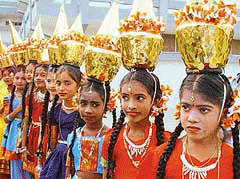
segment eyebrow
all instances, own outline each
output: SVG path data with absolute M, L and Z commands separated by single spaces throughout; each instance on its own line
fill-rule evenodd
M 80 102 L 84 102 L 97 103 L 101 103 L 101 101 L 89 101 L 84 99 L 80 99 Z
M 137 96 L 141 95 L 146 96 L 145 94 L 139 93 L 140 94 L 135 94 L 133 95 Z M 122 95 L 129 95 L 129 93 L 122 93 Z
M 204 107 L 213 108 L 213 106 L 209 105 L 205 104 L 207 105 L 196 105 L 196 107 Z M 186 102 L 180 102 L 180 104 L 184 104 L 187 105 L 192 106 L 192 105 Z

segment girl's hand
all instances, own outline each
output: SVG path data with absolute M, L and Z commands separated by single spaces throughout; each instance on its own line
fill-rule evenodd
M 16 113 L 18 113 L 22 111 L 22 105 L 20 103 L 17 108 L 15 110 Z

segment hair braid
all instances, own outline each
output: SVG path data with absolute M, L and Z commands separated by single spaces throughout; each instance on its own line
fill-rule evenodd
M 14 84 L 13 90 L 11 92 L 10 105 L 10 114 L 13 110 L 13 101 L 15 97 L 16 86 Z
M 177 139 L 180 135 L 183 130 L 183 128 L 180 122 L 177 127 L 176 127 L 174 132 L 172 134 L 167 145 L 167 146 L 164 151 L 160 158 L 160 159 L 157 172 L 157 177 L 158 179 L 162 179 L 164 178 L 166 165 L 171 154 L 176 144 L 176 141 Z
M 164 113 L 159 113 L 159 115 L 155 117 L 155 122 L 157 129 L 156 129 L 157 145 L 158 146 L 164 143 L 164 131 L 165 131 L 163 119 L 164 115 Z
M 236 127 L 232 128 L 233 144 L 233 156 L 234 154 L 233 159 L 233 167 L 234 175 L 234 179 L 239 179 L 240 177 L 240 154 L 239 137 L 239 131 L 238 126 L 240 122 L 235 122 L 235 126 Z
M 45 131 L 45 129 L 47 122 L 47 118 L 48 104 L 50 95 L 49 91 L 47 91 L 44 97 L 44 101 L 43 108 L 41 116 L 41 131 L 40 129 L 41 133 L 40 142 L 38 147 L 39 151 L 39 155 L 42 155 L 42 151 L 43 139 Z
M 77 134 L 77 128 L 79 127 L 80 123 L 80 115 L 77 111 L 75 122 L 74 121 L 73 136 L 71 142 L 70 146 L 69 144 L 69 149 L 70 165 L 70 172 L 72 177 L 74 176 L 76 171 L 74 165 L 74 160 L 73 149 L 72 151 L 74 144 L 74 142 L 76 138 Z
M 108 151 L 108 160 L 107 175 L 107 179 L 111 179 L 112 178 L 111 174 L 111 170 L 112 172 L 115 166 L 113 165 L 115 165 L 113 159 L 113 153 L 115 145 L 117 141 L 118 136 L 123 125 L 125 117 L 125 115 L 123 111 L 122 110 L 120 116 L 119 120 L 116 124 L 111 135 Z
M 116 109 L 117 108 L 113 109 L 112 114 L 113 121 L 112 126 L 112 128 L 114 128 L 116 124 L 117 120 Z
M 51 107 L 50 111 L 48 115 L 48 120 L 50 121 L 54 119 L 54 114 L 55 108 L 57 104 L 57 102 L 59 98 L 59 96 L 57 95 L 55 95 L 53 101 L 53 103 Z M 52 133 L 51 129 L 51 125 L 49 122 L 49 129 L 50 127 L 48 142 L 48 150 L 51 149 L 51 131 Z

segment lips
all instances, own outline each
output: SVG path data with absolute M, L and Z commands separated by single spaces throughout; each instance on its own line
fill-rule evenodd
M 190 133 L 191 132 L 195 133 L 200 131 L 201 129 L 201 128 L 194 126 L 188 126 L 187 129 Z
M 82 117 L 86 120 L 91 120 L 95 117 L 91 116 L 84 116 Z
M 138 115 L 140 113 L 136 112 L 127 112 L 128 115 L 132 117 L 134 117 Z
M 66 95 L 66 93 L 60 93 L 58 94 L 62 97 Z

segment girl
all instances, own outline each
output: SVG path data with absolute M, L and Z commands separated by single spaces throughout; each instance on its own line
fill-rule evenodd
M 10 96 L 8 96 L 8 100 L 10 105 L 5 104 L 5 106 L 9 106 L 9 111 L 10 113 L 6 116 L 4 118 L 6 123 L 8 123 L 7 127 L 5 130 L 2 142 L 5 149 L 5 155 L 4 155 L 6 159 L 10 160 L 11 176 L 11 178 L 15 179 L 29 176 L 25 172 L 25 176 L 21 176 L 23 175 L 21 158 L 19 154 L 15 153 L 17 152 L 17 145 L 19 134 L 22 130 L 21 127 L 20 122 L 21 124 L 22 107 L 21 103 L 22 97 L 22 92 L 24 87 L 26 83 L 25 76 L 24 78 L 25 67 L 23 66 L 19 66 L 16 68 L 16 72 L 14 78 L 14 86 L 13 91 L 12 91 Z
M 239 157 L 238 158 L 239 152 L 238 121 L 232 131 L 234 144 L 234 149 L 227 144 L 222 143 L 219 135 L 219 131 L 222 123 L 224 123 L 228 109 L 232 103 L 232 90 L 229 82 L 225 75 L 208 72 L 203 74 L 188 74 L 181 86 L 179 95 L 181 108 L 180 117 L 180 122 L 171 137 L 167 145 L 160 146 L 150 154 L 142 168 L 141 173 L 139 178 L 169 178 L 180 179 L 187 178 L 192 179 L 197 178 L 204 179 L 206 178 L 211 179 L 240 178 Z M 180 139 L 178 138 L 183 129 L 187 135 Z
M 41 135 L 38 154 L 42 156 L 42 152 L 48 150 L 44 148 L 42 148 L 43 146 L 43 141 L 48 141 L 48 146 L 45 145 L 45 147 L 52 148 L 50 147 L 51 145 L 50 141 L 51 137 L 51 134 L 55 132 L 56 129 L 53 127 L 51 127 L 47 121 L 47 114 L 50 110 L 52 106 L 53 101 L 56 94 L 56 74 L 58 66 L 54 65 L 51 65 L 48 70 L 46 81 L 46 85 L 47 91 L 45 95 L 44 100 L 43 108 L 41 118 Z M 50 137 L 47 136 L 49 135 Z
M 150 73 L 143 69 L 138 69 L 137 71 L 131 72 L 126 75 L 121 82 L 120 85 L 121 100 L 122 110 L 120 118 L 118 122 L 111 133 L 107 133 L 104 141 L 103 158 L 103 165 L 107 167 L 104 174 L 104 178 L 120 178 L 129 179 L 136 178 L 139 171 L 139 168 L 144 160 L 146 155 L 151 147 L 163 144 L 168 139 L 169 133 L 164 132 L 163 113 L 158 114 L 155 119 L 155 124 L 149 121 L 149 118 L 155 105 L 158 105 L 162 95 L 159 79 L 155 75 Z M 128 122 L 123 126 L 125 115 L 127 116 Z M 108 159 L 108 165 L 105 164 Z
M 100 179 L 102 178 L 103 168 L 100 162 L 102 154 L 102 147 L 105 133 L 109 129 L 103 124 L 102 119 L 104 114 L 107 110 L 107 104 L 109 100 L 110 94 L 110 88 L 109 83 L 103 83 L 99 81 L 94 79 L 88 78 L 87 82 L 81 87 L 80 92 L 80 97 L 79 112 L 81 117 L 86 123 L 84 127 L 76 129 L 76 125 L 73 132 L 68 138 L 70 162 L 72 168 L 73 160 L 74 160 L 75 169 L 71 168 L 71 171 L 72 177 L 75 173 L 79 178 L 86 179 L 91 178 Z
M 80 118 L 73 100 L 74 95 L 77 93 L 80 83 L 82 75 L 79 68 L 71 65 L 62 65 L 58 70 L 56 74 L 57 76 L 56 81 L 56 85 L 57 93 L 62 101 L 62 103 L 56 106 L 56 102 L 59 98 L 55 96 L 54 100 L 53 105 L 48 116 L 49 122 L 52 125 L 57 125 L 59 128 L 59 138 L 58 143 L 55 149 L 51 153 L 44 164 L 41 171 L 40 175 L 40 179 L 56 178 L 61 179 L 65 179 L 66 167 L 66 156 L 65 156 L 67 149 L 67 138 L 68 134 L 72 132 L 74 124 L 74 121 L 79 122 Z
M 37 168 L 38 164 L 43 162 L 44 161 L 44 157 L 46 154 L 41 158 L 41 161 L 39 161 L 37 155 L 36 157 L 36 153 L 38 149 L 40 129 L 41 129 L 41 116 L 44 98 L 46 91 L 46 85 L 45 83 L 48 67 L 47 65 L 42 64 L 37 66 L 36 65 L 34 74 L 33 81 L 28 99 L 26 101 L 26 106 L 25 119 L 23 128 L 23 132 L 22 136 L 23 136 L 22 144 L 24 152 L 23 153 L 24 166 L 23 168 L 28 171 L 36 175 L 38 175 L 38 170 Z M 47 142 L 45 142 L 46 146 Z
M 7 115 L 9 112 L 9 108 L 5 108 L 8 102 L 8 98 L 7 97 L 11 92 L 13 89 L 13 81 L 15 70 L 15 68 L 13 67 L 7 67 L 9 68 L 5 68 L 1 71 L 2 77 L 0 89 L 0 138 L 2 139 L 6 125 L 5 121 L 4 123 L 3 115 Z M 0 140 L 0 176 L 8 178 L 6 177 L 8 177 L 10 173 L 9 168 L 9 161 L 5 159 L 3 151 L 5 150 L 2 147 L 2 140 Z M 7 105 L 8 107 L 9 105 L 9 104 Z

